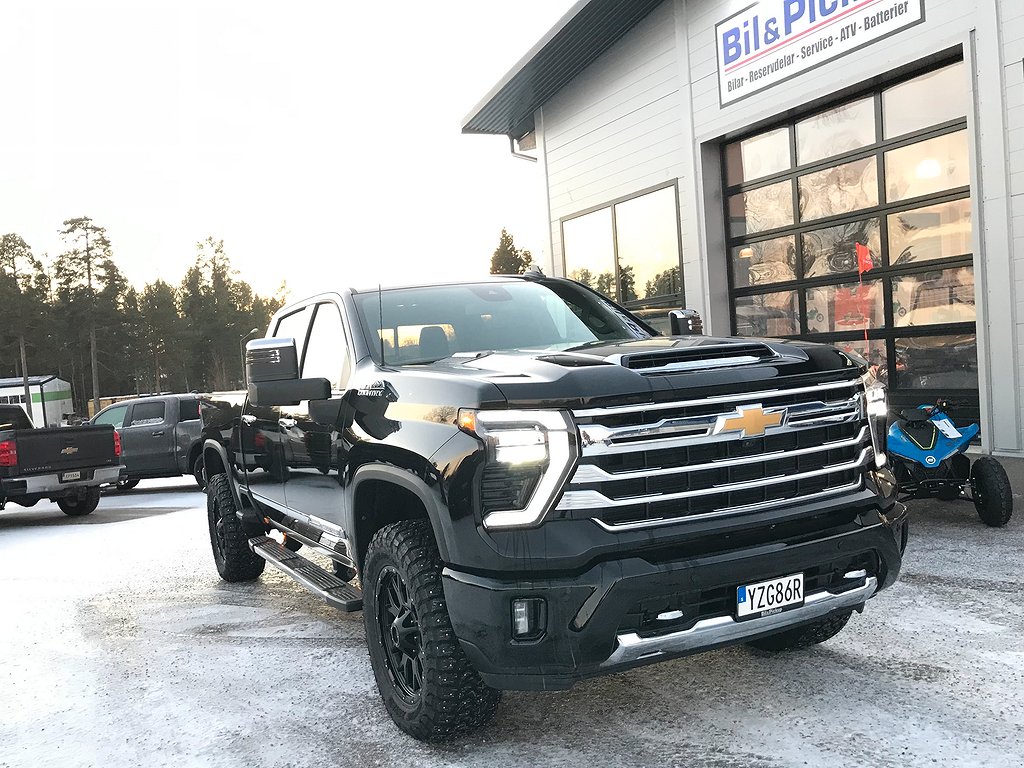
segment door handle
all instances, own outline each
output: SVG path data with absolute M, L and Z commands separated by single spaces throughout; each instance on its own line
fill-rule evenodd
M 255 416 L 250 414 L 246 414 L 241 416 L 241 420 L 242 424 L 246 426 L 250 426 L 254 425 L 257 420 Z
M 151 432 L 152 436 L 162 436 L 166 433 L 162 430 L 158 431 L 155 431 Z
M 297 425 L 297 421 L 292 418 L 280 418 L 278 421 L 279 426 L 286 429 L 294 427 Z

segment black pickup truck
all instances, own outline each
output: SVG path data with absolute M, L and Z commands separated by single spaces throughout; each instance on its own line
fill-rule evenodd
M 275 316 L 266 336 L 247 345 L 248 395 L 203 404 L 209 526 L 216 569 L 228 582 L 256 579 L 268 561 L 343 611 L 363 610 L 371 666 L 387 710 L 401 728 L 418 739 L 437 740 L 481 726 L 494 715 L 502 689 L 563 690 L 581 679 L 740 642 L 773 652 L 827 641 L 898 575 L 909 529 L 885 455 L 885 391 L 869 379 L 865 361 L 831 347 L 794 341 L 662 336 L 629 312 L 576 282 L 527 275 L 448 285 L 326 293 L 286 307 Z
M 34 429 L 31 420 L 19 405 L 0 405 L 0 510 L 9 502 L 30 508 L 43 498 L 54 501 L 67 516 L 89 515 L 98 506 L 101 485 L 117 482 L 123 471 L 120 461 L 120 441 L 118 433 L 110 426 L 85 426 Z

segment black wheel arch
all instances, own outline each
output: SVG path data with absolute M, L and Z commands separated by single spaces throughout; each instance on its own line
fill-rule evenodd
M 389 464 L 366 464 L 356 469 L 350 487 L 345 529 L 354 553 L 354 559 L 361 575 L 367 548 L 375 533 L 386 525 L 403 520 L 428 519 L 443 563 L 448 561 L 447 533 L 451 531 L 446 507 L 437 488 L 432 488 L 421 478 L 407 470 Z

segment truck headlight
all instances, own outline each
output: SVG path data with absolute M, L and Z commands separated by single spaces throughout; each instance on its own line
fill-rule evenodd
M 485 500 L 483 522 L 487 529 L 526 527 L 538 525 L 550 509 L 576 460 L 575 426 L 568 415 L 562 411 L 524 410 L 482 410 L 460 409 L 458 416 L 459 428 L 483 440 L 487 453 L 483 493 Z M 492 508 L 494 503 L 507 508 Z
M 865 411 L 869 423 L 876 468 L 883 468 L 887 463 L 886 449 L 887 445 L 887 427 L 888 409 L 887 394 L 885 386 L 876 380 L 866 378 L 864 395 Z

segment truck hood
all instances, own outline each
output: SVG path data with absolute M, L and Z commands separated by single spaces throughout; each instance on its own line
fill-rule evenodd
M 700 336 L 668 338 L 664 337 L 608 343 L 598 342 L 560 350 L 524 350 L 468 356 L 460 354 L 417 368 L 482 380 L 496 386 L 511 407 L 556 407 L 579 408 L 611 403 L 655 402 L 679 398 L 681 390 L 698 390 L 702 394 L 728 388 L 771 388 L 773 380 L 834 372 L 840 376 L 855 376 L 864 372 L 859 361 L 830 346 L 797 341 L 769 339 L 740 339 Z

